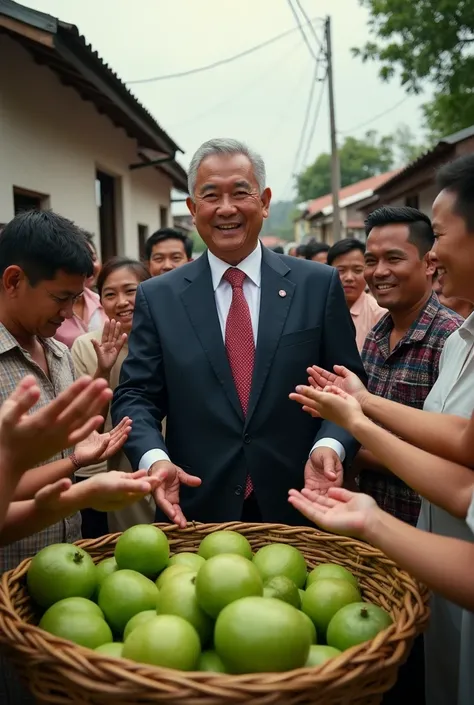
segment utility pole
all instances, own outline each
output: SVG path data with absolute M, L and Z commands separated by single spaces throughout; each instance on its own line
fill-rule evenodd
M 331 176 L 333 207 L 333 242 L 338 241 L 341 237 L 341 227 L 339 201 L 340 183 L 341 183 L 340 172 L 340 165 L 337 144 L 336 122 L 334 93 L 333 72 L 331 35 L 331 19 L 328 15 L 325 22 L 326 55 L 327 61 L 328 86 L 329 102 L 330 124 L 331 148 Z

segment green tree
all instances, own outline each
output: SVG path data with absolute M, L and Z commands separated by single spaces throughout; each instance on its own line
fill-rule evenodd
M 341 175 L 341 186 L 343 187 L 389 170 L 394 162 L 393 145 L 393 136 L 379 137 L 376 131 L 368 131 L 362 140 L 351 136 L 346 137 L 339 151 Z M 298 199 L 302 201 L 313 199 L 331 192 L 331 158 L 329 154 L 321 153 L 313 164 L 309 166 L 300 174 L 296 178 L 297 183 Z
M 379 0 L 360 0 L 361 4 L 369 10 L 369 28 L 376 39 L 353 51 L 364 60 L 378 60 L 381 64 L 379 75 L 385 82 L 397 75 L 408 93 L 420 93 L 429 83 L 434 89 L 434 98 L 423 107 L 425 124 L 433 141 L 443 136 L 472 125 L 474 121 L 474 55 L 472 50 L 474 41 L 474 0 Z

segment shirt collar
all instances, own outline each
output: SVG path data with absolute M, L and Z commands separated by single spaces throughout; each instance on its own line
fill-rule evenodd
M 262 250 L 259 243 L 254 251 L 237 265 L 237 268 L 244 272 L 252 281 L 256 286 L 260 287 L 261 283 L 261 272 Z M 215 292 L 222 280 L 223 275 L 230 265 L 215 256 L 208 249 L 208 259 L 211 272 L 213 287 Z
M 413 323 L 405 335 L 401 342 L 417 342 L 422 341 L 428 332 L 433 321 L 441 306 L 436 294 L 432 293 L 425 306 L 420 312 L 419 316 Z M 380 340 L 389 335 L 393 328 L 393 320 L 390 313 L 386 313 L 373 329 L 373 333 L 376 340 Z M 473 320 L 473 329 L 474 327 L 474 318 Z
M 469 316 L 463 323 L 458 330 L 460 335 L 462 339 L 470 341 L 474 340 L 474 312 L 469 315 Z
M 351 307 L 350 310 L 351 315 L 358 316 L 362 312 L 365 302 L 366 297 L 368 296 L 364 290 L 361 295 L 354 303 Z
M 0 325 L 0 355 L 10 351 L 15 348 L 23 350 L 17 340 L 1 322 Z M 56 341 L 52 338 L 39 338 L 42 345 L 57 358 L 62 358 L 64 353 L 64 349 L 61 344 Z

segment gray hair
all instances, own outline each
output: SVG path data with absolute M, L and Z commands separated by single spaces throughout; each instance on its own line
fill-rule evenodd
M 234 139 L 228 138 L 215 138 L 204 143 L 200 146 L 192 158 L 188 172 L 188 188 L 191 198 L 194 193 L 197 177 L 198 170 L 203 160 L 210 156 L 217 155 L 234 155 L 241 154 L 247 157 L 251 163 L 259 188 L 260 194 L 262 194 L 266 186 L 266 173 L 264 161 L 260 155 L 252 150 L 244 143 Z

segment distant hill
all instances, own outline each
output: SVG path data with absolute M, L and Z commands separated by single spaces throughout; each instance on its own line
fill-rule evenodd
M 293 218 L 296 213 L 296 207 L 294 201 L 277 201 L 271 203 L 269 216 L 264 222 L 261 235 L 274 235 L 288 241 L 293 241 Z

